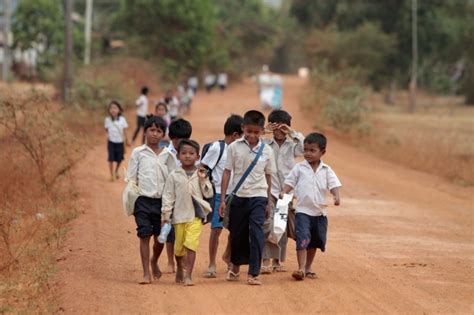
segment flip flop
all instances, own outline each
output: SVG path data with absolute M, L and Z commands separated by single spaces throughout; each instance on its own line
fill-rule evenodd
M 228 281 L 238 281 L 240 278 L 240 272 L 236 273 L 235 273 L 231 270 L 229 270 L 227 274 L 226 279 Z
M 316 273 L 312 272 L 306 272 L 305 275 L 306 278 L 313 279 L 317 279 L 317 277 Z
M 259 279 L 258 277 L 249 277 L 247 281 L 248 284 L 251 285 L 262 285 L 262 283 Z
M 272 273 L 272 269 L 274 269 L 270 266 L 262 266 L 261 268 L 261 272 L 259 273 L 264 274 L 270 274 Z
M 295 280 L 300 281 L 304 280 L 305 275 L 303 271 L 299 270 L 300 271 L 294 271 L 292 274 L 292 276 Z
M 217 272 L 215 271 L 207 271 L 203 273 L 203 277 L 206 278 L 217 278 Z
M 152 283 L 151 279 L 150 281 L 141 281 L 137 283 L 140 285 L 148 285 Z
M 287 270 L 287 268 L 283 265 L 276 265 L 278 266 L 273 266 L 273 271 L 278 272 L 286 272 Z

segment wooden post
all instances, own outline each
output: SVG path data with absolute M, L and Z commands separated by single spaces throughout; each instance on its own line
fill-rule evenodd
M 3 51 L 2 74 L 2 80 L 6 82 L 9 77 L 10 58 L 11 30 L 10 32 L 11 26 L 11 0 L 4 0 L 4 11 L 3 40 Z
M 412 0 L 412 69 L 410 85 L 410 104 L 409 111 L 414 112 L 416 108 L 417 81 L 417 74 L 418 52 L 417 29 L 417 0 Z
M 70 96 L 73 79 L 73 42 L 72 32 L 73 28 L 72 14 L 73 10 L 73 0 L 64 0 L 65 2 L 65 39 L 64 67 L 63 92 L 63 101 L 67 104 L 70 100 Z
M 92 20 L 93 4 L 93 0 L 87 0 L 86 2 L 85 23 L 85 46 L 84 59 L 84 63 L 85 65 L 89 65 L 91 60 L 91 36 Z

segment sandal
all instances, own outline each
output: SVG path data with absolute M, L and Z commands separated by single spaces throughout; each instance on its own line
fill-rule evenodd
M 203 273 L 203 277 L 206 278 L 217 278 L 217 272 L 215 271 L 207 271 Z
M 273 269 L 271 266 L 262 266 L 261 268 L 261 272 L 259 273 L 264 274 L 271 274 Z
M 317 279 L 317 277 L 316 273 L 312 272 L 306 272 L 305 275 L 306 278 L 313 279 Z
M 276 272 L 284 272 L 288 271 L 286 267 L 283 265 L 277 265 L 273 266 L 273 271 Z
M 235 273 L 231 270 L 229 270 L 227 274 L 226 279 L 228 281 L 238 281 L 240 278 L 240 272 Z
M 294 271 L 292 274 L 292 277 L 296 280 L 300 281 L 304 280 L 305 275 L 303 271 L 299 270 L 298 271 Z
M 251 285 L 262 285 L 262 282 L 257 278 L 259 277 L 252 277 L 250 276 L 247 281 L 248 284 Z

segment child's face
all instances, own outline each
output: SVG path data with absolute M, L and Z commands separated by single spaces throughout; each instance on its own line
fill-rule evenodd
M 183 145 L 180 150 L 178 154 L 178 159 L 181 163 L 183 167 L 189 167 L 194 166 L 196 162 L 199 158 L 199 155 L 195 148 L 189 145 Z
M 253 145 L 257 144 L 260 138 L 260 137 L 263 133 L 264 129 L 263 127 L 258 125 L 249 124 L 247 125 L 243 125 L 242 127 L 244 135 L 245 140 L 247 140 L 249 144 Z
M 324 155 L 325 151 L 320 149 L 318 144 L 316 143 L 304 143 L 304 158 L 310 163 L 315 163 L 319 161 L 320 161 L 321 157 Z
M 109 114 L 113 117 L 118 117 L 118 116 L 120 112 L 120 110 L 116 104 L 112 104 L 111 106 L 110 104 L 109 110 Z
M 241 138 L 242 136 L 242 134 L 237 133 L 239 132 L 234 132 L 231 137 L 231 143 Z
M 160 105 L 161 106 L 156 107 L 155 111 L 155 115 L 159 117 L 163 117 L 165 116 L 167 112 L 166 113 L 166 109 L 165 107 Z
M 164 137 L 164 133 L 163 130 L 155 125 L 153 125 L 147 129 L 145 133 L 146 139 L 148 145 L 158 145 L 158 144 L 162 139 Z
M 280 141 L 285 140 L 286 138 L 286 134 L 279 128 L 278 128 L 273 131 L 273 136 L 275 140 Z M 279 124 L 278 122 L 277 124 Z

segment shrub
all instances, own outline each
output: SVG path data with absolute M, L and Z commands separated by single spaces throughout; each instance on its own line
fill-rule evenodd
M 328 121 L 330 125 L 340 131 L 347 132 L 351 131 L 354 127 L 359 125 L 363 119 L 363 115 L 367 112 L 363 104 L 363 92 L 361 88 L 357 86 L 349 86 L 342 90 L 339 96 L 330 97 L 323 111 L 323 115 Z

